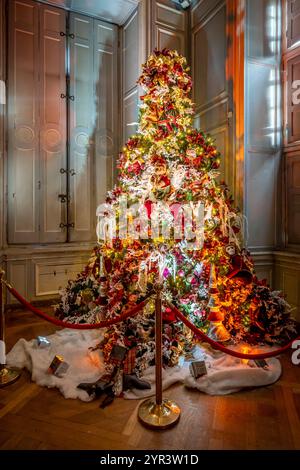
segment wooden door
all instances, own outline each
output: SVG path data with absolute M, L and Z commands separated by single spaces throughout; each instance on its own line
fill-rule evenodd
M 95 225 L 96 219 L 96 207 L 104 201 L 107 190 L 113 186 L 114 157 L 118 150 L 118 93 L 117 70 L 117 50 L 118 46 L 117 27 L 113 25 L 78 14 L 70 14 L 70 33 L 75 35 L 70 41 L 70 95 L 75 98 L 70 100 L 70 166 L 70 204 L 69 221 L 75 225 L 70 230 L 70 241 L 88 241 L 96 239 Z
M 95 124 L 95 199 L 96 207 L 105 201 L 107 191 L 113 187 L 116 170 L 116 157 L 120 150 L 120 144 L 121 140 L 118 133 L 118 123 L 120 104 L 118 77 L 118 31 L 116 26 L 96 20 L 94 22 L 94 72 L 95 92 L 97 108 Z M 94 211 L 93 218 L 94 225 L 96 220 Z M 95 224 L 93 229 L 95 234 Z
M 140 73 L 140 67 L 138 62 L 139 54 L 139 46 L 138 48 L 139 39 L 138 29 L 139 14 L 137 10 L 125 24 L 122 29 L 122 143 L 126 142 L 130 136 L 136 132 L 138 121 L 138 100 L 139 90 L 137 85 L 137 81 Z
M 118 124 L 118 27 L 83 15 L 70 14 L 69 29 L 66 28 L 66 11 L 29 0 L 10 1 L 9 76 L 9 107 L 8 198 L 9 243 L 47 243 L 96 240 L 95 226 L 97 205 L 103 202 L 107 191 L 113 184 L 116 156 L 119 147 Z M 60 225 L 72 225 L 68 230 Z
M 66 230 L 60 227 L 60 223 L 66 223 L 67 199 L 63 197 L 66 193 L 66 173 L 62 173 L 60 169 L 66 169 L 66 66 L 65 62 L 66 52 L 66 42 L 65 38 L 66 24 L 66 14 L 63 10 L 44 5 L 40 5 L 40 48 L 39 52 L 40 76 L 39 86 L 40 92 L 40 175 L 41 186 L 40 197 L 40 241 L 45 242 L 66 242 Z
M 9 1 L 9 27 L 8 132 L 8 224 L 9 228 L 8 243 L 66 242 L 66 231 L 60 228 L 60 224 L 66 221 L 66 206 L 60 202 L 59 195 L 66 193 L 66 176 L 60 172 L 60 168 L 66 168 L 66 100 L 60 97 L 66 94 L 65 67 L 65 37 L 61 33 L 65 32 L 66 13 L 62 10 L 27 0 Z
M 39 71 L 38 4 L 29 0 L 9 1 L 9 56 L 8 79 L 8 239 L 9 243 L 33 243 L 39 241 L 39 207 L 40 189 L 39 166 L 39 124 L 40 120 L 39 95 Z
M 94 209 L 93 198 L 95 189 L 93 182 L 94 138 L 96 111 L 94 75 L 93 55 L 94 19 L 73 13 L 70 16 L 70 34 L 74 34 L 74 39 L 70 38 L 70 87 L 69 92 L 72 98 L 69 102 L 69 130 L 70 140 L 69 144 L 70 154 L 69 168 L 70 196 L 70 203 L 69 222 L 75 225 L 70 230 L 70 241 L 77 241 L 90 240 L 93 236 L 92 232 Z

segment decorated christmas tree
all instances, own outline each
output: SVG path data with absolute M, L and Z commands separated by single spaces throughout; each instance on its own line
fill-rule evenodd
M 140 302 L 151 293 L 158 281 L 163 285 L 162 297 L 174 303 L 191 322 L 218 341 L 278 344 L 285 342 L 293 335 L 294 327 L 289 307 L 280 293 L 272 291 L 265 283 L 257 279 L 249 252 L 243 246 L 243 216 L 234 206 L 230 192 L 225 183 L 219 181 L 220 156 L 210 136 L 192 127 L 194 108 L 189 96 L 192 85 L 185 59 L 174 50 L 155 51 L 143 66 L 139 83 L 145 91 L 141 99 L 138 131 L 127 142 L 120 154 L 118 184 L 107 194 L 107 201 L 98 208 L 98 233 L 99 241 L 85 270 L 61 292 L 61 300 L 55 311 L 58 316 L 71 322 L 92 323 L 117 317 Z M 154 301 L 150 300 L 144 309 L 136 315 L 106 330 L 101 346 L 109 370 L 111 362 L 111 353 L 115 345 L 123 346 L 125 353 L 123 365 L 127 372 L 139 376 L 146 367 L 154 363 L 155 357 L 154 326 Z M 192 334 L 174 315 L 171 309 L 165 306 L 163 310 L 163 362 L 170 366 L 177 364 L 179 357 L 192 349 L 195 341 Z

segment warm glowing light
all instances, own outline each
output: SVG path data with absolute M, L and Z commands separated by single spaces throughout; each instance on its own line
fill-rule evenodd
M 251 353 L 251 349 L 249 347 L 245 346 L 244 345 L 241 349 L 241 351 L 243 354 L 247 354 Z M 242 359 L 241 362 L 246 365 L 250 362 L 249 361 L 248 359 Z

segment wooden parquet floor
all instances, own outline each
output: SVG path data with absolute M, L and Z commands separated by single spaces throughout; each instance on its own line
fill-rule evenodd
M 166 449 L 170 450 L 232 449 L 300 449 L 300 367 L 292 366 L 289 353 L 282 357 L 283 373 L 281 379 L 274 385 L 220 397 L 212 397 L 185 388 L 181 385 L 174 386 L 165 393 L 168 397 L 176 399 L 182 410 L 182 416 L 177 426 L 167 431 L 153 431 L 145 429 L 137 420 L 138 401 L 132 400 L 117 399 L 105 409 L 100 409 L 98 400 L 89 403 L 64 399 L 57 389 L 42 388 L 31 382 L 29 374 L 25 371 L 16 383 L 0 390 L 0 449 L 109 449 Z M 20 338 L 30 339 L 40 334 L 45 335 L 52 333 L 56 328 L 34 317 L 30 313 L 19 310 L 9 314 L 7 324 L 7 350 Z

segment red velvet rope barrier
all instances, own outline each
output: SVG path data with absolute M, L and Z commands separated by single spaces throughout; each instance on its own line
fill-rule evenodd
M 76 324 L 65 322 L 50 316 L 45 313 L 32 305 L 25 299 L 12 287 L 5 282 L 6 287 L 10 292 L 21 304 L 33 313 L 37 315 L 47 321 L 57 326 L 72 329 L 88 330 L 93 329 L 98 329 L 108 327 L 123 321 L 128 318 L 137 314 L 147 303 L 149 299 L 148 298 L 129 310 L 120 315 L 116 318 L 108 320 L 93 324 Z
M 108 320 L 93 324 L 75 324 L 62 321 L 48 315 L 32 305 L 25 299 L 12 287 L 9 284 L 5 283 L 6 287 L 15 298 L 30 311 L 45 320 L 57 326 L 73 329 L 89 330 L 90 329 L 99 329 L 114 325 L 125 320 L 126 319 L 137 314 L 148 303 L 149 297 L 131 309 L 118 316 L 117 318 Z M 300 339 L 300 335 L 292 340 L 286 345 L 278 349 L 269 352 L 252 354 L 244 353 L 230 349 L 215 341 L 210 338 L 189 321 L 170 301 L 165 301 L 174 312 L 178 319 L 184 323 L 195 335 L 203 341 L 209 343 L 214 348 L 232 356 L 242 359 L 264 359 L 276 356 L 288 350 L 292 345 L 294 341 Z
M 232 356 L 243 359 L 264 359 L 276 356 L 286 351 L 291 348 L 292 344 L 295 340 L 300 339 L 300 335 L 296 338 L 295 338 L 286 345 L 278 349 L 269 352 L 252 354 L 244 353 L 230 349 L 215 341 L 210 338 L 204 333 L 201 331 L 184 316 L 172 303 L 167 301 L 166 302 L 173 311 L 179 320 L 183 322 L 197 337 L 206 342 L 210 344 L 213 348 L 221 351 Z

